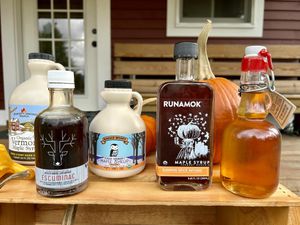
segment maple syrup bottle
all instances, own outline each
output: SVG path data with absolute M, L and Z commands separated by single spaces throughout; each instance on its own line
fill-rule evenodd
M 224 132 L 222 145 L 221 164 L 221 180 L 224 187 L 228 190 L 236 194 L 247 197 L 256 198 L 264 198 L 269 196 L 277 189 L 279 178 L 281 143 L 281 134 L 275 126 L 265 120 L 268 113 L 268 105 L 270 105 L 270 98 L 268 92 L 273 90 L 273 81 L 267 77 L 268 66 L 272 68 L 270 55 L 267 52 L 266 48 L 262 46 L 250 46 L 246 48 L 245 55 L 242 61 L 242 72 L 240 84 L 241 102 L 238 108 L 238 118 L 228 125 Z M 267 53 L 268 58 L 262 57 Z
M 176 43 L 174 50 L 174 57 L 176 60 L 176 81 L 168 82 L 161 85 L 158 92 L 157 117 L 158 126 L 157 137 L 157 163 L 156 170 L 159 184 L 163 190 L 199 190 L 208 188 L 211 182 L 212 172 L 212 120 L 213 92 L 211 88 L 208 84 L 194 81 L 194 66 L 195 60 L 198 56 L 198 44 L 189 42 Z
M 35 140 L 36 182 L 37 192 L 42 195 L 52 197 L 71 195 L 79 192 L 87 187 L 88 175 L 88 122 L 85 114 L 73 106 L 74 74 L 70 71 L 64 71 L 50 70 L 48 73 L 48 86 L 50 94 L 50 103 L 49 107 L 38 115 L 35 121 Z

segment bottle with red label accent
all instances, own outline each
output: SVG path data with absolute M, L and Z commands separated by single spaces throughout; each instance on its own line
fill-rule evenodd
M 242 61 L 242 70 L 240 84 L 241 101 L 238 110 L 238 118 L 228 125 L 224 132 L 222 144 L 221 165 L 221 180 L 224 187 L 228 190 L 239 195 L 252 198 L 265 198 L 272 194 L 277 188 L 279 180 L 280 155 L 281 149 L 281 135 L 278 129 L 266 120 L 266 117 L 271 104 L 269 93 L 275 90 L 274 85 L 274 76 L 272 70 L 272 65 L 271 56 L 264 46 L 250 46 L 245 49 L 245 55 Z

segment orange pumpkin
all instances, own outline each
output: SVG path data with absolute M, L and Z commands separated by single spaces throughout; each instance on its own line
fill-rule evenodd
M 214 143 L 214 163 L 219 163 L 221 158 L 221 143 L 224 129 L 229 123 L 235 119 L 237 115 L 236 113 L 240 100 L 238 93 L 238 86 L 230 80 L 220 77 L 216 78 L 212 72 L 211 69 L 207 54 L 207 44 L 208 34 L 212 26 L 210 20 L 206 25 L 204 25 L 203 29 L 198 38 L 199 52 L 199 61 L 197 79 L 202 82 L 207 82 L 213 88 L 214 92 L 214 109 L 213 113 L 214 121 L 213 135 Z
M 147 155 L 152 152 L 156 150 L 156 122 L 155 118 L 152 117 L 147 115 L 142 115 L 141 117 L 143 120 L 145 124 L 146 128 L 146 153 Z

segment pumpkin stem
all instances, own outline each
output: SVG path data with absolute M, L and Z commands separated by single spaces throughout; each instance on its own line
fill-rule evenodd
M 208 35 L 212 27 L 212 22 L 209 20 L 206 21 L 208 22 L 204 25 L 200 34 L 197 41 L 199 50 L 198 67 L 198 72 L 197 79 L 200 80 L 204 80 L 208 79 L 215 78 L 215 77 L 211 69 L 211 68 L 207 53 L 207 45 Z

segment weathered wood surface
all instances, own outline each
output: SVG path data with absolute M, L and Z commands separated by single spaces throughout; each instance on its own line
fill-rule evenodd
M 143 173 L 128 179 L 116 180 L 110 180 L 90 175 L 90 184 L 87 190 L 80 194 L 70 197 L 52 199 L 41 197 L 36 193 L 34 181 L 12 181 L 0 191 L 0 225 L 60 225 L 62 221 L 67 204 L 78 203 L 79 205 L 74 225 L 96 225 L 100 224 L 111 225 L 126 225 L 151 224 L 175 225 L 183 224 L 192 225 L 196 224 L 203 225 L 243 225 L 247 224 L 256 225 L 300 225 L 300 207 L 289 207 L 284 205 L 300 205 L 300 199 L 281 185 L 276 193 L 268 199 L 256 200 L 238 197 L 224 190 L 219 183 L 217 167 L 215 170 L 214 183 L 211 189 L 201 192 L 168 192 L 160 190 L 155 183 L 156 178 L 154 172 L 154 154 L 148 157 L 148 165 Z M 298 164 L 300 155 L 298 151 L 300 144 L 300 138 L 284 136 L 281 168 L 281 182 L 298 182 Z M 0 143 L 7 144 L 7 140 L 0 140 Z M 233 207 L 229 205 L 234 205 L 240 207 Z M 26 204 L 15 204 L 13 202 Z
M 173 58 L 173 44 L 147 44 L 125 43 L 114 43 L 114 57 L 151 58 Z M 249 45 L 231 44 L 214 44 L 212 45 L 208 44 L 207 49 L 209 58 L 216 58 L 237 59 L 241 59 L 244 54 L 244 49 Z M 266 45 L 268 51 L 272 53 L 272 59 L 300 59 L 300 45 Z
M 154 76 L 165 75 L 174 76 L 176 67 L 175 62 L 171 61 L 148 61 L 150 62 L 144 61 L 114 61 L 114 74 L 117 75 L 137 75 L 135 76 L 148 75 Z M 241 72 L 240 68 L 241 64 L 240 62 L 216 62 L 212 61 L 211 66 L 213 73 L 217 76 L 229 77 L 236 76 L 240 76 Z M 298 77 L 300 73 L 300 63 L 290 63 L 278 62 L 274 64 L 274 72 L 276 75 L 276 77 Z
M 269 198 L 261 200 L 243 198 L 232 194 L 225 190 L 218 181 L 218 170 L 215 168 L 214 181 L 210 189 L 200 192 L 179 192 L 175 194 L 172 192 L 167 192 L 160 190 L 157 183 L 154 168 L 154 154 L 146 159 L 148 160 L 146 168 L 143 172 L 130 178 L 113 180 L 111 179 L 100 178 L 90 173 L 89 182 L 89 186 L 85 191 L 80 194 L 64 198 L 57 198 L 51 199 L 43 197 L 36 193 L 34 180 L 17 180 L 11 181 L 0 190 L 0 203 L 25 203 L 48 204 L 87 204 L 104 205 L 108 204 L 113 205 L 167 205 L 223 206 L 300 206 L 300 198 L 295 195 L 283 186 L 279 186 L 278 190 Z M 286 144 L 288 153 L 295 152 L 293 142 L 289 137 L 287 141 L 283 146 L 283 155 L 284 153 Z M 286 182 L 294 181 L 297 182 L 293 177 L 290 170 L 284 174 Z M 287 165 L 291 165 L 291 162 L 287 162 Z M 285 161 L 281 162 L 284 166 Z

